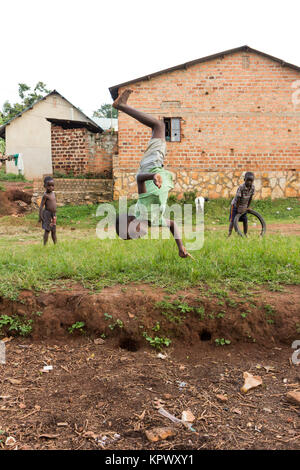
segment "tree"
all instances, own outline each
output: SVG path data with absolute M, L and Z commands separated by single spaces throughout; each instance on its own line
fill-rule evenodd
M 0 124 L 2 118 L 2 123 L 6 123 L 23 111 L 27 108 L 31 106 L 37 101 L 43 98 L 47 94 L 51 92 L 48 90 L 43 82 L 39 81 L 36 85 L 33 90 L 27 85 L 23 83 L 18 84 L 19 87 L 18 92 L 19 96 L 21 99 L 20 103 L 11 104 L 8 100 L 4 103 L 2 108 L 2 112 L 0 112 Z
M 93 112 L 93 117 L 104 118 L 118 118 L 118 111 L 114 108 L 113 108 L 111 104 L 102 104 L 99 109 Z

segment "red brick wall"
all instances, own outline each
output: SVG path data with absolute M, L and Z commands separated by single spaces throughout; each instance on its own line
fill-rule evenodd
M 51 127 L 51 138 L 52 162 L 53 172 L 66 173 L 72 172 L 75 175 L 86 173 L 87 169 L 89 152 L 88 143 L 88 131 L 86 128 L 72 129 L 63 129 L 61 126 L 53 125 Z
M 170 167 L 177 168 L 207 170 L 279 170 L 300 169 L 300 116 L 293 107 L 291 83 L 300 78 L 300 73 L 290 68 L 284 67 L 276 62 L 257 54 L 240 52 L 195 65 L 185 70 L 179 70 L 131 85 L 134 92 L 129 99 L 129 104 L 158 117 L 182 117 L 182 141 L 178 143 L 167 143 L 167 162 Z M 150 130 L 123 113 L 119 113 L 119 169 L 133 170 L 138 168 L 139 161 L 150 137 Z M 180 101 L 180 107 L 170 107 L 166 101 Z M 249 56 L 249 68 L 243 68 L 244 56 Z
M 107 131 L 100 134 L 90 135 L 90 144 L 89 157 L 88 172 L 96 174 L 100 174 L 104 173 L 111 177 L 112 173 L 112 160 L 113 156 L 117 154 L 118 150 L 118 134 L 115 132 Z
M 117 151 L 117 133 L 105 132 L 101 134 L 94 134 L 90 132 L 85 128 L 71 129 L 64 129 L 60 126 L 56 125 L 52 125 L 51 136 L 52 160 L 53 172 L 57 172 L 65 174 L 72 173 L 76 176 L 88 173 L 91 173 L 96 175 L 101 174 L 111 175 L 112 171 L 112 157 Z

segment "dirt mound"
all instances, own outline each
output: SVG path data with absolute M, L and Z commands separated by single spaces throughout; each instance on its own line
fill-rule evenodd
M 23 191 L 19 189 L 10 189 L 6 191 L 0 191 L 0 216 L 21 214 L 29 210 L 30 208 L 32 198 L 32 194 Z
M 281 343 L 289 344 L 296 339 L 300 321 L 299 309 L 300 299 L 300 286 L 288 286 L 284 292 L 272 292 L 261 290 L 255 301 L 240 300 L 234 293 L 222 302 L 219 298 L 202 295 L 198 288 L 167 296 L 165 290 L 147 285 L 129 285 L 104 288 L 101 293 L 92 293 L 80 286 L 72 287 L 71 291 L 61 290 L 37 295 L 31 291 L 21 292 L 19 303 L 4 299 L 0 299 L 0 315 L 7 314 L 25 321 L 32 319 L 32 329 L 31 336 L 36 339 L 54 337 L 70 337 L 70 329 L 73 324 L 72 335 L 79 335 L 84 332 L 90 335 L 115 338 L 121 348 L 131 351 L 137 350 L 143 344 L 155 345 L 151 340 L 158 338 L 156 346 L 162 344 L 165 337 L 179 344 L 188 345 L 211 343 L 223 344 L 225 339 L 231 343 L 244 342 L 256 343 L 266 346 Z

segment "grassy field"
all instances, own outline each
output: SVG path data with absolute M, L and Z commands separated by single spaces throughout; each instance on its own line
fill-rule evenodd
M 141 240 L 125 242 L 121 240 L 99 240 L 93 237 L 76 240 L 65 240 L 54 246 L 50 244 L 45 248 L 39 244 L 31 245 L 12 245 L 0 251 L 0 294 L 15 297 L 20 289 L 45 289 L 59 280 L 71 279 L 89 284 L 96 289 L 117 282 L 124 283 L 133 281 L 142 282 L 150 282 L 175 289 L 195 285 L 200 282 L 211 283 L 224 283 L 231 287 L 236 287 L 246 284 L 268 283 L 272 285 L 283 283 L 300 284 L 300 237 L 285 237 L 273 235 L 263 240 L 256 238 L 242 239 L 237 237 L 227 240 L 223 233 L 208 233 L 205 238 L 205 243 L 201 250 L 193 252 L 196 261 L 179 258 L 173 240 Z
M 261 213 L 265 219 L 267 223 L 278 222 L 290 223 L 295 222 L 300 223 L 300 203 L 299 199 L 293 198 L 287 199 L 280 199 L 273 201 L 270 199 L 254 201 L 250 207 Z M 98 220 L 95 216 L 98 205 L 84 205 L 82 206 L 65 206 L 58 209 L 59 225 L 67 227 L 70 226 L 76 226 L 76 228 L 91 228 L 96 227 Z M 228 224 L 230 201 L 226 199 L 210 200 L 205 205 L 205 225 L 213 224 L 222 225 Z M 37 213 L 32 213 L 26 216 L 25 220 L 34 222 L 38 218 Z M 118 212 L 118 202 L 114 200 L 113 204 Z M 170 205 L 176 202 L 172 196 L 169 201 Z M 186 202 L 193 202 L 193 198 L 188 197 Z M 129 206 L 135 203 L 135 201 L 128 201 Z M 186 201 L 179 201 L 182 204 Z
M 230 288 L 246 289 L 256 284 L 266 284 L 275 289 L 280 284 L 300 284 L 300 237 L 269 234 L 264 240 L 254 235 L 245 240 L 233 235 L 230 240 L 226 239 L 229 201 L 219 200 L 206 203 L 205 212 L 205 226 L 224 225 L 224 230 L 205 231 L 205 244 L 201 250 L 192 252 L 197 261 L 179 258 L 175 244 L 172 238 L 168 240 L 150 240 L 124 241 L 119 239 L 111 240 L 97 240 L 95 229 L 99 219 L 95 217 L 96 206 L 67 206 L 58 209 L 58 229 L 59 243 L 54 247 L 50 241 L 47 247 L 42 247 L 42 231 L 35 212 L 21 218 L 11 217 L 0 218 L 0 294 L 15 298 L 21 289 L 47 289 L 52 285 L 70 280 L 82 282 L 96 289 L 115 283 L 138 282 L 150 282 L 173 289 L 177 289 L 202 283 L 213 284 L 223 284 Z M 300 221 L 300 203 L 295 199 L 274 201 L 257 201 L 252 207 L 263 214 L 268 224 L 275 222 L 291 223 Z

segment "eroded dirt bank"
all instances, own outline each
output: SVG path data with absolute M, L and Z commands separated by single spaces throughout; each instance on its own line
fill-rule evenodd
M 151 336 L 167 337 L 184 347 L 187 343 L 193 345 L 203 342 L 214 343 L 216 339 L 228 339 L 232 344 L 246 342 L 272 347 L 275 343 L 290 344 L 300 331 L 300 286 L 286 286 L 283 292 L 272 292 L 262 289 L 249 296 L 242 296 L 235 293 L 226 294 L 221 291 L 214 294 L 195 288 L 174 294 L 170 294 L 163 289 L 147 285 L 130 285 L 104 288 L 100 293 L 94 293 L 80 286 L 72 286 L 72 290 L 62 289 L 47 293 L 22 292 L 17 303 L 4 298 L 0 299 L 0 315 L 12 315 L 21 321 L 32 321 L 31 337 L 35 339 L 70 337 L 69 328 L 78 322 L 84 322 L 84 332 L 93 337 L 114 337 L 126 344 L 126 339 L 132 340 L 134 347 L 139 348 L 145 341 L 145 333 Z M 74 334 L 80 334 L 75 327 Z

